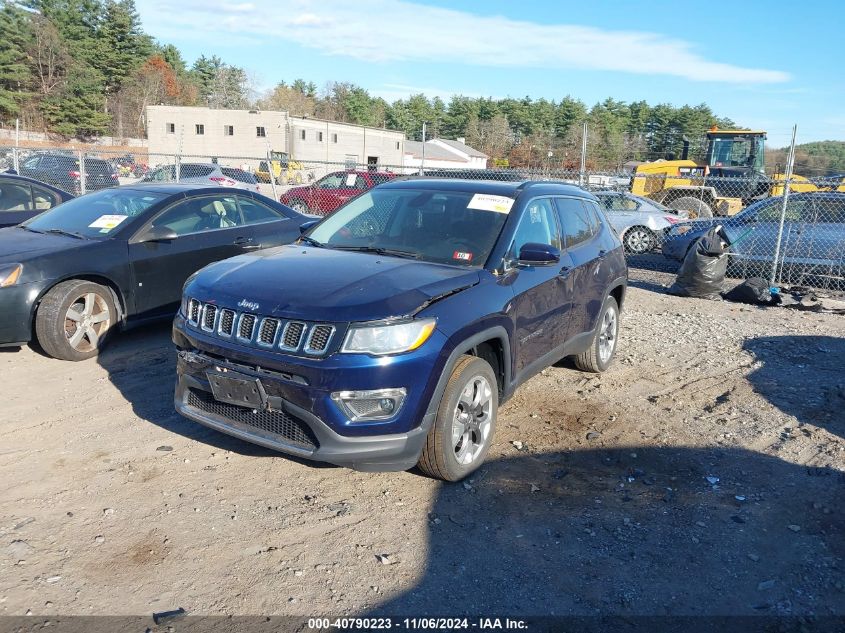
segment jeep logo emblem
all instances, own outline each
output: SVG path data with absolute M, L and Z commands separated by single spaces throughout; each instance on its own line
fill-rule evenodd
M 253 311 L 257 311 L 259 307 L 259 303 L 249 301 L 243 298 L 237 305 L 238 307 Z

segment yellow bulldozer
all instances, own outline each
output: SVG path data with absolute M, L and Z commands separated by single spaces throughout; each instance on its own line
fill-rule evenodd
M 302 184 L 304 180 L 304 168 L 301 162 L 291 160 L 287 152 L 271 151 L 270 153 L 269 160 L 261 160 L 255 172 L 255 177 L 260 182 L 269 183 L 272 177 L 277 185 L 296 184 Z
M 684 140 L 681 160 L 659 160 L 638 165 L 631 181 L 631 192 L 637 195 L 646 196 L 671 208 L 688 212 L 690 217 L 709 217 L 734 215 L 756 199 L 784 194 L 784 176 L 781 172 L 768 177 L 764 170 L 764 151 L 765 131 L 744 129 L 720 130 L 715 127 L 708 131 L 705 159 L 702 163 L 689 159 L 689 141 Z M 845 191 L 845 180 L 821 185 L 800 176 L 792 175 L 790 192 L 801 192 L 833 190 Z

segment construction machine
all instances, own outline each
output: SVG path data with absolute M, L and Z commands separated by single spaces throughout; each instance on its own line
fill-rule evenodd
M 276 184 L 282 185 L 291 184 L 302 184 L 304 178 L 303 174 L 304 170 L 302 163 L 290 159 L 288 152 L 270 151 L 269 160 L 264 160 L 260 161 L 258 168 L 255 172 L 256 179 L 260 182 L 269 183 L 272 177 Z
M 764 151 L 765 131 L 744 129 L 723 130 L 713 127 L 707 133 L 706 153 L 703 163 L 689 159 L 689 141 L 684 139 L 681 160 L 660 160 L 638 165 L 631 181 L 631 193 L 646 196 L 671 208 L 688 212 L 690 217 L 733 216 L 754 200 L 770 196 L 782 195 L 784 191 L 784 174 L 766 175 L 764 169 Z M 800 176 L 792 175 L 790 192 L 807 192 L 836 189 L 845 192 L 845 182 L 833 183 L 829 186 L 819 186 Z

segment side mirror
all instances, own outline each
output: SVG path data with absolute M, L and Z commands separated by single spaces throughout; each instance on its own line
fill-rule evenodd
M 320 220 L 311 220 L 301 224 L 299 228 L 300 230 L 300 234 L 303 234 L 312 227 L 317 224 Z
M 521 247 L 518 260 L 520 264 L 537 265 L 543 265 L 552 264 L 560 261 L 561 254 L 559 249 L 551 245 L 540 243 L 526 243 Z
M 178 235 L 175 231 L 167 227 L 161 226 L 159 227 L 153 226 L 144 233 L 140 237 L 137 241 L 138 243 L 151 242 L 168 241 L 176 239 Z

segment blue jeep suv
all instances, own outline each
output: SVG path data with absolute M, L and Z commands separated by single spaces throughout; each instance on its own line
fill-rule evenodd
M 364 193 L 321 221 L 306 223 L 298 243 L 239 256 L 206 266 L 187 281 L 172 335 L 179 352 L 175 407 L 182 415 L 219 431 L 290 454 L 364 470 L 405 470 L 415 465 L 431 476 L 455 482 L 481 465 L 491 445 L 499 407 L 519 385 L 544 368 L 570 355 L 581 370 L 599 372 L 609 367 L 616 347 L 619 317 L 628 279 L 621 243 L 591 194 L 572 186 L 548 182 L 496 182 L 421 178 L 392 181 Z

